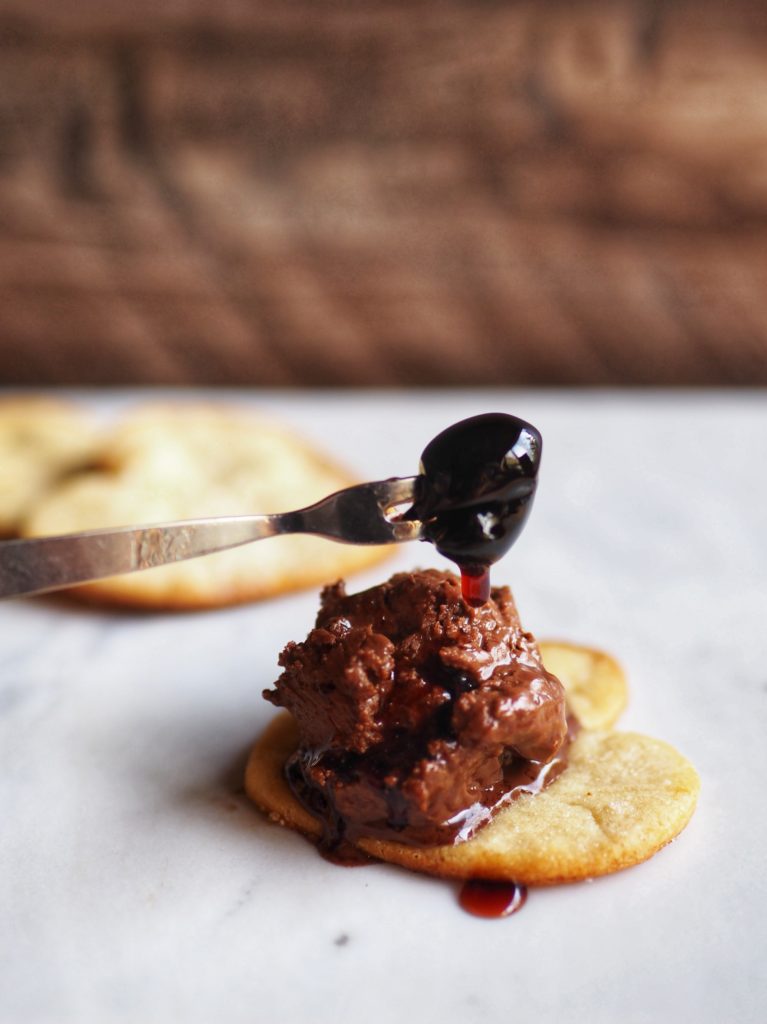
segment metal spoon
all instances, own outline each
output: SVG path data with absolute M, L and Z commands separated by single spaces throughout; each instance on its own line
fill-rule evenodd
M 417 476 L 361 484 L 337 492 L 306 509 L 276 514 L 205 518 L 152 525 L 103 529 L 47 537 L 0 542 L 0 598 L 39 594 L 107 577 L 176 562 L 235 547 L 268 537 L 296 533 L 312 534 L 338 541 L 360 545 L 387 544 L 422 539 L 422 522 L 400 518 L 403 507 L 413 503 Z

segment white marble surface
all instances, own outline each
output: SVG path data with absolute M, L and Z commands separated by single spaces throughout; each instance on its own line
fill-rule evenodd
M 49 601 L 11 601 L 0 606 L 0 1011 L 1 1022 L 213 1022 L 463 1021 L 750 1022 L 767 1020 L 765 848 L 767 681 L 765 638 L 767 410 L 765 395 L 441 394 L 231 396 L 278 408 L 284 417 L 319 437 L 368 478 L 412 472 L 423 444 L 449 421 L 498 408 L 528 417 L 544 431 L 546 450 L 536 511 L 520 544 L 496 570 L 495 579 L 512 582 L 525 622 L 537 633 L 603 646 L 623 660 L 630 674 L 632 701 L 623 724 L 672 741 L 698 765 L 704 783 L 698 813 L 683 836 L 646 865 L 595 883 L 532 892 L 523 913 L 504 921 L 482 922 L 457 909 L 454 886 L 383 866 L 348 871 L 328 865 L 298 836 L 266 824 L 238 793 L 245 750 L 272 713 L 259 694 L 275 677 L 276 654 L 286 640 L 304 635 L 316 608 L 313 593 L 216 613 L 160 617 L 110 614 Z M 440 562 L 424 544 L 398 551 L 401 568 Z M 111 396 L 101 407 L 115 408 L 125 396 Z

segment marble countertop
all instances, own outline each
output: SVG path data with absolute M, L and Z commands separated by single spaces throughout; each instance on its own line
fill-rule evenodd
M 276 678 L 276 655 L 287 640 L 303 636 L 315 615 L 316 595 L 310 592 L 232 610 L 167 616 L 109 613 L 49 599 L 4 602 L 0 615 L 0 1022 L 121 1022 L 335 1022 L 347 1020 L 443 1022 L 529 1020 L 548 1022 L 763 1021 L 767 1012 L 767 886 L 765 882 L 767 745 L 767 599 L 767 405 L 764 393 L 394 393 L 228 395 L 275 411 L 325 444 L 368 478 L 410 473 L 426 440 L 456 418 L 495 408 L 515 412 L 540 426 L 547 446 L 536 508 L 523 539 L 496 570 L 495 579 L 512 584 L 525 623 L 541 637 L 567 638 L 611 650 L 627 667 L 633 699 L 621 725 L 671 741 L 697 765 L 703 781 L 699 809 L 684 835 L 645 865 L 592 883 L 532 891 L 523 912 L 501 921 L 475 920 L 457 908 L 455 886 L 386 866 L 344 870 L 325 863 L 303 839 L 264 821 L 240 794 L 247 747 L 273 713 L 259 693 Z M 441 564 L 426 544 L 400 548 L 392 567 Z M 136 394 L 84 396 L 108 414 Z M 375 583 L 381 571 L 356 578 L 359 586 Z

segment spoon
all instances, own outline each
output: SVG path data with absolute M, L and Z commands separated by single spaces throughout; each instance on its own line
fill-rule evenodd
M 398 517 L 403 507 L 413 502 L 416 476 L 366 483 L 346 488 L 302 510 L 267 515 L 247 515 L 193 519 L 153 525 L 100 529 L 61 535 L 0 542 L 0 598 L 34 595 L 108 577 L 172 563 L 244 545 L 257 540 L 293 533 L 312 534 L 351 544 L 370 545 L 396 543 L 422 538 L 422 524 L 417 520 L 404 521 Z
M 360 484 L 339 491 L 305 509 L 275 514 L 204 518 L 144 526 L 131 526 L 0 542 L 0 598 L 33 595 L 226 550 L 266 538 L 295 533 L 309 534 L 358 545 L 397 543 L 425 539 L 460 566 L 464 596 L 470 604 L 481 605 L 489 595 L 489 566 L 505 554 L 526 524 L 536 487 L 541 453 L 541 436 L 535 428 L 519 418 L 501 413 L 490 413 L 460 421 L 437 435 L 422 452 L 419 475 Z

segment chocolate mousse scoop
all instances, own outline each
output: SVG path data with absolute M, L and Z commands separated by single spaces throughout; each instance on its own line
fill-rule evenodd
M 324 589 L 315 626 L 303 643 L 288 643 L 279 660 L 284 672 L 264 698 L 294 714 L 299 730 L 299 747 L 286 766 L 288 783 L 302 804 L 323 822 L 326 850 L 365 836 L 391 839 L 419 846 L 461 842 L 487 823 L 498 808 L 521 792 L 536 792 L 565 768 L 568 731 L 563 687 L 543 668 L 535 640 L 523 630 L 508 587 L 494 588 L 487 603 L 473 608 L 462 599 L 460 581 L 454 574 L 429 570 L 395 575 L 387 582 L 351 596 L 341 582 Z

